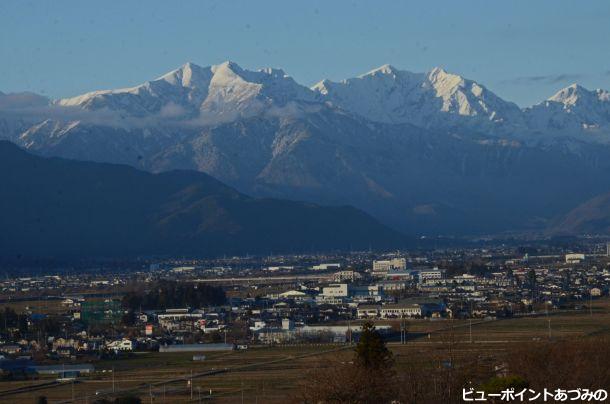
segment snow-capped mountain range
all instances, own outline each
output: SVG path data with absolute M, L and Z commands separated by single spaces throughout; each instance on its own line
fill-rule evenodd
M 78 107 L 90 110 L 108 109 L 133 116 L 160 115 L 169 118 L 199 118 L 201 113 L 213 113 L 221 117 L 226 116 L 232 118 L 236 115 L 250 115 L 260 113 L 266 108 L 277 103 L 284 104 L 290 101 L 314 101 L 316 96 L 308 89 L 298 84 L 280 69 L 262 69 L 258 71 L 247 71 L 232 62 L 228 61 L 218 65 L 203 67 L 189 63 L 156 79 L 135 87 L 116 90 L 96 91 L 72 98 L 58 100 L 56 105 Z M 205 115 L 200 123 L 206 125 Z
M 324 79 L 310 88 L 298 84 L 281 69 L 267 68 L 254 71 L 243 69 L 234 62 L 227 61 L 221 64 L 204 67 L 189 63 L 156 79 L 131 88 L 96 91 L 73 97 L 54 101 L 53 106 L 76 107 L 91 111 L 107 110 L 119 112 L 121 117 L 136 117 L 157 116 L 164 119 L 193 120 L 193 124 L 203 126 L 267 112 L 270 107 L 323 103 L 363 117 L 374 122 L 391 123 L 406 123 L 433 130 L 473 131 L 482 134 L 522 135 L 526 133 L 576 135 L 583 133 L 610 136 L 610 92 L 600 89 L 592 91 L 575 84 L 565 88 L 541 103 L 522 109 L 513 103 L 502 99 L 483 85 L 436 67 L 425 73 L 415 73 L 397 69 L 390 65 L 384 65 L 358 77 L 336 82 Z M 23 108 L 25 100 L 31 99 L 39 106 L 41 97 L 30 93 L 8 95 L 0 93 L 0 108 L 6 109 L 11 101 Z
M 179 168 L 201 170 L 253 195 L 307 200 L 330 204 L 350 204 L 365 210 L 398 229 L 415 234 L 492 232 L 540 226 L 610 186 L 610 94 L 604 90 L 591 91 L 577 85 L 565 88 L 542 103 L 523 109 L 493 93 L 483 85 L 437 67 L 425 73 L 413 73 L 385 65 L 360 76 L 338 82 L 323 80 L 310 88 L 299 84 L 281 69 L 246 70 L 231 61 L 203 68 L 190 62 L 154 80 L 130 88 L 96 91 L 74 97 L 52 101 L 30 94 L 0 94 L 0 136 L 42 155 L 128 164 L 156 172 Z

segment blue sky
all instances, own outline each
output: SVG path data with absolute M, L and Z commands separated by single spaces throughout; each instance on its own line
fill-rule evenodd
M 386 62 L 405 70 L 422 71 L 438 66 L 478 81 L 505 98 L 524 106 L 546 98 L 562 87 L 576 81 L 589 88 L 610 88 L 610 1 L 567 1 L 561 0 L 515 1 L 486 0 L 408 1 L 152 1 L 47 1 L 1 0 L 0 9 L 0 91 L 9 92 L 29 90 L 53 97 L 65 97 L 92 90 L 130 86 L 152 79 L 189 61 L 205 66 L 231 59 L 246 68 L 254 69 L 267 66 L 280 67 L 302 84 L 311 85 L 324 78 L 337 80 L 361 74 Z

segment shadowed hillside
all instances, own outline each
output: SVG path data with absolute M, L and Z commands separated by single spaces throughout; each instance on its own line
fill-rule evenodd
M 323 207 L 313 204 L 270 199 L 254 199 L 240 193 L 205 174 L 192 171 L 173 171 L 160 174 L 150 174 L 127 166 L 38 157 L 28 154 L 9 142 L 0 142 L 0 229 L 0 253 L 6 258 L 36 256 L 126 256 L 155 254 L 209 256 L 225 254 L 284 252 L 377 247 L 393 247 L 404 245 L 408 239 L 352 207 Z

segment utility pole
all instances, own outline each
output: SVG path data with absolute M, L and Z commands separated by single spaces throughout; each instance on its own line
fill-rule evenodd
M 469 338 L 471 344 L 473 342 L 472 335 L 472 320 L 473 312 L 472 303 L 472 299 L 470 302 L 470 306 L 469 325 Z
M 550 341 L 551 339 L 551 320 L 552 319 L 548 318 L 548 337 Z
M 351 324 L 351 320 L 348 319 L 348 331 L 349 343 L 351 346 L 352 342 L 352 335 Z
M 191 368 L 190 386 L 190 396 L 191 402 L 193 399 L 193 372 Z
M 113 365 L 112 370 L 112 392 L 115 393 L 115 369 Z
M 400 328 L 400 343 L 403 344 L 404 344 L 404 334 L 403 330 L 404 326 L 404 318 L 401 317 Z

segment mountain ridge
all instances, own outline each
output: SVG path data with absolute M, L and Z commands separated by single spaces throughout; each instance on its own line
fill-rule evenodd
M 102 110 L 117 111 L 135 117 L 156 115 L 165 120 L 190 120 L 191 125 L 200 127 L 264 113 L 267 109 L 290 104 L 321 104 L 332 105 L 376 122 L 391 123 L 408 123 L 428 129 L 483 133 L 490 135 L 516 137 L 522 142 L 542 134 L 551 135 L 558 131 L 563 135 L 593 134 L 593 137 L 581 136 L 584 140 L 610 141 L 610 97 L 605 90 L 588 90 L 578 84 L 566 87 L 537 104 L 523 108 L 498 96 L 480 83 L 437 67 L 423 73 L 415 73 L 386 64 L 355 77 L 336 82 L 325 79 L 309 88 L 299 84 L 281 69 L 267 68 L 247 71 L 231 60 L 220 64 L 202 67 L 191 62 L 140 85 L 113 90 L 101 90 L 52 101 L 55 106 L 76 107 L 89 111 Z M 563 99 L 562 94 L 570 94 L 575 86 L 583 96 Z M 596 104 L 592 106 L 592 94 L 597 94 Z M 592 108 L 596 113 L 584 113 Z M 601 132 L 604 139 L 598 138 Z
M 610 131 L 605 132 L 605 92 L 587 92 L 579 86 L 527 110 L 501 99 L 481 84 L 436 67 L 425 73 L 412 73 L 386 65 L 342 82 L 321 81 L 311 89 L 297 83 L 282 70 L 271 68 L 249 71 L 230 61 L 219 65 L 202 67 L 190 63 L 139 86 L 95 93 L 54 103 L 40 115 L 15 123 L 9 114 L 0 112 L 0 137 L 7 138 L 39 155 L 126 164 L 155 173 L 184 168 L 204 172 L 247 194 L 320 203 L 353 205 L 371 214 L 393 228 L 416 235 L 492 233 L 548 226 L 548 222 L 589 198 L 610 188 L 606 173 L 610 170 Z M 583 121 L 600 120 L 599 124 L 582 125 Z M 563 191 L 568 183 L 574 192 Z M 8 119 L 3 131 L 3 115 Z

